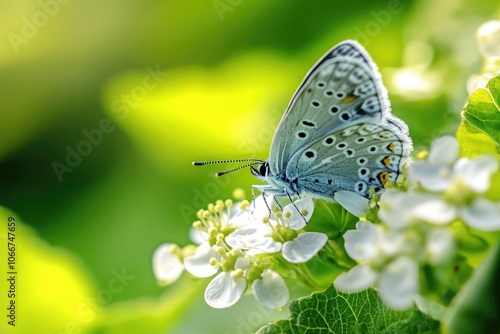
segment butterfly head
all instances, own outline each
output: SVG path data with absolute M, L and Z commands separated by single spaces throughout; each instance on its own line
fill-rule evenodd
M 256 178 L 262 181 L 265 181 L 270 172 L 270 168 L 269 163 L 266 159 L 266 161 L 262 161 L 258 163 L 255 165 L 250 166 L 251 172 Z

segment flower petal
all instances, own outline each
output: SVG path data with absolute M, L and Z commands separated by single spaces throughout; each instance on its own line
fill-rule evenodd
M 324 246 L 328 239 L 327 235 L 322 233 L 314 232 L 304 232 L 296 237 L 294 240 L 285 242 L 283 245 L 282 254 L 287 261 L 291 263 L 303 263 L 309 260 Z
M 358 292 L 366 289 L 372 286 L 375 281 L 377 277 L 377 273 L 371 269 L 369 265 L 364 264 L 362 265 L 358 265 L 354 267 L 349 271 L 341 274 L 335 279 L 334 284 L 335 288 L 341 292 L 350 293 Z
M 155 251 L 153 255 L 153 270 L 156 278 L 160 284 L 165 285 L 171 284 L 179 278 L 183 271 L 184 267 L 178 256 L 172 253 L 172 247 L 178 247 L 172 243 L 164 243 L 158 247 Z
M 226 243 L 233 248 L 240 248 L 246 250 L 252 250 L 254 254 L 261 253 L 267 253 L 269 254 L 279 252 L 281 249 L 281 243 L 276 241 L 271 237 L 269 236 L 272 232 L 272 228 L 268 224 L 260 223 L 256 223 L 254 224 L 248 224 L 237 229 L 224 238 Z
M 454 239 L 450 229 L 442 227 L 437 227 L 430 230 L 426 238 L 426 248 L 428 260 L 432 265 L 438 265 L 446 262 L 452 257 L 454 253 L 455 247 Z
M 269 217 L 270 212 L 276 204 L 275 203 L 273 195 L 269 195 L 264 198 L 264 193 L 254 199 L 250 204 L 249 209 L 254 219 L 261 223 L 264 218 Z
M 208 234 L 205 232 L 200 230 L 193 227 L 190 228 L 189 234 L 190 240 L 197 245 L 199 245 L 207 241 L 208 241 Z
M 341 190 L 342 191 L 337 191 L 334 195 L 334 199 L 343 207 L 350 213 L 357 217 L 364 217 L 369 210 L 368 199 L 354 192 Z
M 418 274 L 419 267 L 415 260 L 407 257 L 400 257 L 395 260 L 386 266 L 380 277 L 380 280 L 378 284 L 380 296 L 386 305 L 394 309 L 401 310 L 410 307 L 416 296 L 418 291 Z
M 410 197 L 416 196 L 411 192 L 402 192 L 395 189 L 386 189 L 381 196 L 379 203 L 380 210 L 379 210 L 378 214 L 381 220 L 388 225 L 394 228 L 406 227 L 410 223 L 409 214 L 409 206 L 413 204 L 415 199 Z
M 356 225 L 356 230 L 349 230 L 344 234 L 345 248 L 349 256 L 353 259 L 360 261 L 370 259 L 376 256 L 377 252 L 377 241 L 380 236 L 381 232 L 380 228 L 368 221 L 359 221 Z
M 482 198 L 478 198 L 469 205 L 463 208 L 461 215 L 463 220 L 468 226 L 484 231 L 491 231 L 500 229 L 500 202 L 492 202 L 486 199 Z
M 235 278 L 231 277 L 231 272 L 222 272 L 215 277 L 208 285 L 205 291 L 205 300 L 210 307 L 217 308 L 226 308 L 235 304 L 242 296 L 247 286 L 247 282 L 244 278 L 240 277 Z
M 289 228 L 296 230 L 302 229 L 307 223 L 311 217 L 313 213 L 314 209 L 314 203 L 311 197 L 305 197 L 301 199 L 287 205 L 283 209 L 283 217 L 289 216 L 285 218 Z M 304 216 L 300 213 L 304 211 L 308 213 Z
M 430 222 L 438 224 L 445 224 L 450 222 L 457 217 L 457 209 L 453 206 L 444 201 L 441 196 L 437 195 L 429 194 L 425 194 L 425 197 L 422 197 L 420 203 L 414 203 L 416 204 L 414 208 L 412 208 L 411 213 L 412 216 Z
M 262 279 L 256 279 L 252 284 L 252 286 L 255 297 L 259 303 L 268 308 L 275 309 L 282 307 L 288 302 L 289 298 L 289 291 L 287 286 L 283 278 L 278 274 L 270 269 L 266 269 L 262 274 Z
M 438 138 L 432 142 L 431 147 L 429 154 L 428 160 L 433 164 L 444 165 L 451 165 L 458 157 L 459 147 L 458 142 L 456 138 L 452 136 L 445 136 Z
M 447 166 L 433 164 L 428 161 L 417 160 L 412 163 L 408 168 L 408 177 L 410 181 L 418 184 L 424 188 L 430 191 L 443 191 L 447 189 L 450 185 L 452 180 L 451 175 L 452 174 L 451 169 Z
M 471 160 L 463 158 L 457 161 L 454 168 L 455 177 L 460 177 L 470 188 L 479 193 L 482 193 L 489 189 L 491 174 L 497 170 L 498 170 L 498 161 L 493 156 L 485 155 Z
M 215 274 L 219 269 L 219 267 L 210 265 L 209 262 L 211 258 L 221 259 L 220 257 L 215 251 L 209 244 L 210 243 L 206 242 L 198 246 L 194 255 L 185 257 L 184 261 L 184 265 L 187 271 L 191 274 L 198 277 L 209 277 Z

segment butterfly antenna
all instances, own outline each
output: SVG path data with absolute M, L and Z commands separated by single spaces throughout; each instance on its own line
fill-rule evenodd
M 265 162 L 264 161 L 260 159 L 247 158 L 245 159 L 236 159 L 228 160 L 208 161 L 196 161 L 192 163 L 195 166 L 200 166 L 212 164 L 222 164 L 226 163 L 245 162 L 253 162 L 255 163 L 253 164 Z M 247 164 L 249 165 L 243 166 L 240 168 L 247 167 L 252 164 Z
M 251 163 L 237 167 L 233 169 L 227 171 L 219 172 L 215 174 L 217 177 L 233 172 L 241 169 L 244 168 L 254 165 L 258 164 L 258 162 L 253 162 Z M 260 160 L 259 161 L 260 163 Z

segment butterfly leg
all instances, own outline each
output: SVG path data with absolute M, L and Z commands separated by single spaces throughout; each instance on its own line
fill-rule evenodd
M 284 188 L 284 192 L 288 197 L 290 201 L 294 207 L 303 219 L 307 226 L 307 221 L 295 204 L 289 192 L 285 189 Z M 300 200 L 301 198 L 299 194 L 298 193 L 297 195 Z
M 252 188 L 252 195 L 254 200 L 255 198 L 254 191 L 256 190 L 260 191 L 263 197 L 265 203 L 269 212 L 269 217 L 271 217 L 272 211 L 267 199 L 266 200 L 266 195 L 272 195 L 273 199 L 280 209 L 281 210 L 283 209 L 279 202 L 277 201 L 276 197 L 281 196 L 279 197 L 283 197 L 287 195 L 287 193 L 276 192 L 276 188 L 273 187 L 269 185 L 253 185 Z

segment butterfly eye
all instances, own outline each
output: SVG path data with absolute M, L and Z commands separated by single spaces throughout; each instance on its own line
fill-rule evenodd
M 267 174 L 268 168 L 268 164 L 266 163 L 264 163 L 260 165 L 259 170 L 259 174 L 262 176 L 266 176 Z

